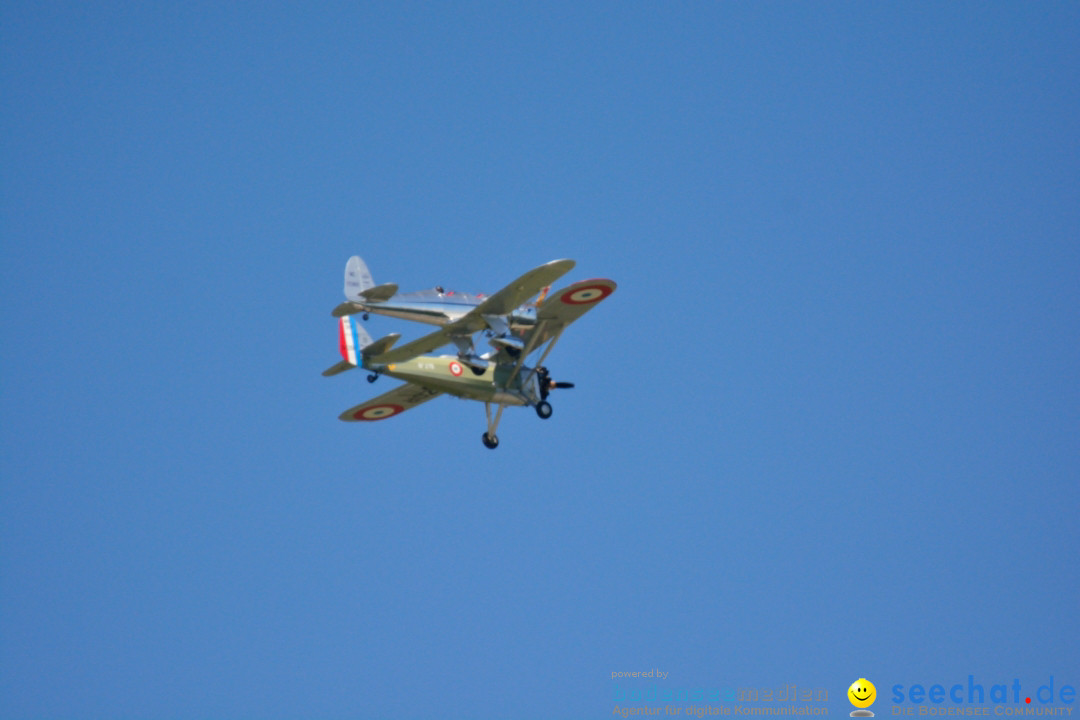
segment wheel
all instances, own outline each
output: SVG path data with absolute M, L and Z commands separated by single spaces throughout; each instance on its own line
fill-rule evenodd
M 497 436 L 489 436 L 487 432 L 483 432 L 482 439 L 484 446 L 490 449 L 494 449 L 498 447 L 499 442 Z
M 373 383 L 377 380 L 379 376 L 375 373 L 372 373 L 367 376 L 367 380 L 369 383 Z
M 553 410 L 551 405 L 546 401 L 542 401 L 535 406 L 536 414 L 542 419 L 547 419 L 551 417 Z

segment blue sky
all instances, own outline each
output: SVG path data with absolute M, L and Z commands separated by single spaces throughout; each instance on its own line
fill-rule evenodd
M 1080 685 L 1080 524 L 1080 131 L 1080 8 L 1074 3 L 778 3 L 128 4 L 7 2 L 0 12 L 0 333 L 0 715 L 6 718 L 578 718 L 612 716 L 615 671 L 664 669 L 666 687 L 810 685 L 829 689 L 831 715 L 847 713 L 846 687 L 861 676 L 876 682 L 883 715 L 891 685 L 967 682 Z M 391 386 L 319 374 L 338 359 L 333 317 L 347 257 L 362 254 L 379 282 L 491 292 L 538 263 L 569 256 L 579 263 L 565 281 L 610 276 L 620 288 L 566 334 L 546 365 L 577 388 L 555 394 L 552 420 L 508 409 L 495 453 L 482 448 L 483 407 L 445 397 L 383 424 L 341 424 L 338 413 Z M 374 317 L 367 329 L 416 337 L 426 328 Z

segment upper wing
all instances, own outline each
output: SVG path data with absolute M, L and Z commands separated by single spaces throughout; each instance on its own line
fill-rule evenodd
M 531 270 L 498 292 L 490 296 L 459 319 L 427 335 L 398 347 L 393 350 L 371 358 L 372 362 L 382 364 L 403 361 L 430 352 L 449 343 L 454 336 L 467 336 L 487 327 L 485 316 L 501 316 L 509 314 L 574 267 L 576 261 L 565 259 L 550 262 Z
M 443 393 L 433 390 L 410 383 L 406 383 L 382 395 L 353 407 L 340 414 L 339 419 L 343 421 L 371 421 L 385 419 L 421 404 Z
M 614 281 L 607 279 L 594 279 L 577 282 L 549 296 L 537 310 L 537 324 L 525 338 L 526 347 L 535 348 L 560 332 L 613 292 L 617 286 Z
M 524 274 L 498 292 L 488 297 L 468 315 L 475 314 L 479 317 L 485 315 L 507 315 L 540 292 L 544 288 L 572 269 L 576 263 L 569 259 L 551 261 Z

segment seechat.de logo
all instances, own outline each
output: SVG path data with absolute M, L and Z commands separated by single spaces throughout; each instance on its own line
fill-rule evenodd
M 851 685 L 848 690 L 848 696 L 849 700 L 856 709 L 850 713 L 850 717 L 874 717 L 874 713 L 867 709 L 873 704 L 876 699 L 876 688 L 872 683 L 864 678 L 860 678 Z

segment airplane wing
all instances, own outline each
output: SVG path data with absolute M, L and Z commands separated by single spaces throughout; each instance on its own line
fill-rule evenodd
M 402 362 L 433 351 L 451 342 L 451 336 L 458 333 L 448 331 L 449 326 L 445 326 L 437 331 L 383 353 L 370 357 L 370 362 L 378 364 L 384 364 Z
M 550 262 L 529 271 L 501 290 L 487 298 L 464 318 L 457 322 L 461 322 L 471 315 L 505 315 L 509 314 L 574 267 L 576 262 L 567 258 Z
M 487 327 L 485 316 L 501 316 L 509 314 L 574 267 L 575 261 L 568 259 L 549 262 L 526 273 L 498 292 L 490 296 L 455 322 L 449 323 L 438 330 L 386 353 L 371 358 L 372 362 L 382 364 L 404 361 L 435 350 L 449 343 L 453 337 L 470 335 Z
M 607 279 L 592 279 L 575 283 L 560 291 L 551 294 L 537 310 L 537 324 L 524 339 L 526 347 L 535 348 L 556 335 L 613 292 L 617 287 L 614 281 Z
M 353 407 L 344 412 L 339 416 L 340 420 L 349 422 L 356 421 L 370 421 L 379 420 L 394 416 L 436 397 L 443 393 L 410 383 L 406 383 L 382 395 Z

